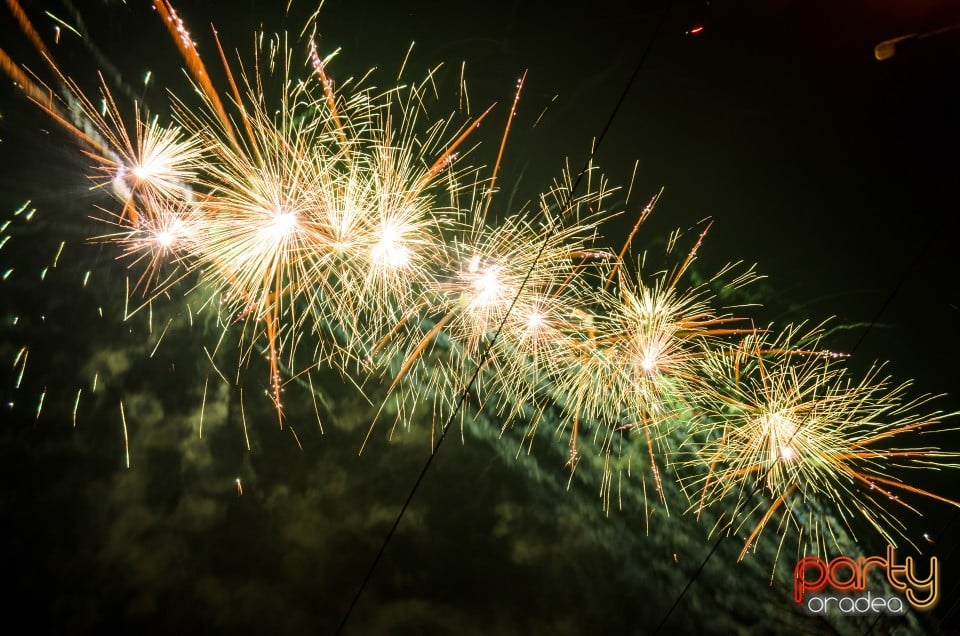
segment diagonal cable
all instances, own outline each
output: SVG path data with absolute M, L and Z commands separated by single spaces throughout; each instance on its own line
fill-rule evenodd
M 369 582 L 378 564 L 432 463 L 455 418 L 459 413 L 479 375 L 489 358 L 492 350 L 515 306 L 540 260 L 556 228 L 552 218 L 550 218 L 539 250 L 493 335 L 489 338 L 472 374 L 461 390 L 454 407 L 443 426 L 431 453 L 420 472 L 399 512 L 370 565 L 339 624 L 335 633 L 340 634 L 348 622 L 356 605 Z M 669 0 L 660 16 L 656 26 L 602 130 L 594 143 L 583 168 L 569 189 L 566 198 L 558 216 L 562 217 L 572 205 L 575 192 L 592 164 L 593 158 L 616 118 L 657 39 L 666 20 L 671 4 Z
M 679 605 L 686 594 L 700 575 L 725 538 L 730 535 L 724 533 L 728 532 L 733 523 L 741 506 L 749 503 L 760 491 L 765 480 L 781 461 L 782 455 L 778 454 L 767 470 L 761 477 L 745 500 L 737 505 L 713 546 L 686 583 L 658 624 L 653 633 L 659 634 L 674 611 Z M 867 335 L 876 325 L 883 314 L 922 260 L 934 238 L 932 235 L 918 252 L 907 269 L 897 282 L 871 321 L 866 327 L 848 355 L 852 355 L 864 341 Z M 795 428 L 793 433 L 785 444 L 789 445 L 800 430 L 808 421 L 810 417 L 809 411 Z

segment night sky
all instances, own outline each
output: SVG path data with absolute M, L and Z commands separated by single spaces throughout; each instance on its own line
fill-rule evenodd
M 335 370 L 321 375 L 317 410 L 305 389 L 291 388 L 287 401 L 290 428 L 280 429 L 264 393 L 265 366 L 252 363 L 237 386 L 219 381 L 204 352 L 221 334 L 209 321 L 187 325 L 177 296 L 155 304 L 152 325 L 174 324 L 155 351 L 146 311 L 124 321 L 126 265 L 109 243 L 87 240 L 110 230 L 91 218 L 110 201 L 89 187 L 81 149 L 4 79 L 0 97 L 0 222 L 11 221 L 2 233 L 0 297 L 0 568 L 7 576 L 3 615 L 39 633 L 333 633 L 430 453 L 429 414 L 396 433 L 379 423 L 364 453 L 357 453 L 385 387 L 367 386 L 373 406 Z M 960 412 L 960 257 L 957 245 L 960 29 L 908 42 L 887 62 L 874 59 L 874 46 L 885 39 L 960 24 L 960 5 L 944 0 L 676 2 L 670 7 L 642 66 L 594 159 L 614 184 L 626 186 L 637 162 L 632 200 L 602 230 L 606 244 L 619 247 L 649 196 L 665 190 L 634 246 L 660 253 L 667 233 L 713 219 L 696 265 L 707 273 L 735 260 L 754 264 L 766 278 L 749 289 L 750 315 L 760 324 L 832 318 L 842 329 L 829 342 L 859 375 L 879 360 L 897 381 L 913 379 L 912 395 L 945 393 L 935 408 Z M 568 485 L 563 442 L 544 425 L 531 453 L 517 455 L 518 431 L 500 437 L 496 413 L 483 412 L 445 441 L 344 629 L 344 634 L 646 634 L 655 629 L 712 547 L 708 524 L 681 514 L 682 506 L 647 517 L 635 484 L 626 488 L 622 509 L 605 514 L 588 461 Z M 518 76 L 528 73 L 505 155 L 493 216 L 537 195 L 569 164 L 581 168 L 662 19 L 665 3 L 467 2 L 364 3 L 328 0 L 319 16 L 320 50 L 342 49 L 328 70 L 336 78 L 359 76 L 375 66 L 374 84 L 389 86 L 413 41 L 405 76 L 418 79 L 439 62 L 437 116 L 456 110 L 462 61 L 474 113 L 497 101 L 469 163 L 492 163 Z M 190 97 L 177 50 L 146 0 L 78 2 L 89 43 L 66 31 L 53 51 L 65 72 L 90 91 L 102 69 L 124 109 L 136 98 L 162 117 L 168 113 L 167 90 Z M 769 545 L 737 564 L 740 541 L 722 542 L 677 608 L 662 633 L 866 633 L 870 620 L 808 617 L 791 600 L 789 554 L 770 585 Z M 941 561 L 942 601 L 931 615 L 882 619 L 872 633 L 960 633 L 960 556 L 954 536 L 959 509 L 942 502 L 913 498 L 920 515 L 902 512 L 906 535 Z M 239 1 L 176 2 L 215 78 L 222 81 L 208 24 L 214 24 L 226 49 L 250 55 L 254 30 L 299 32 L 312 3 Z M 2 8 L 0 47 L 49 82 L 50 73 Z M 41 35 L 52 46 L 55 16 L 79 24 L 69 2 L 22 2 Z M 960 500 L 957 470 L 909 476 L 911 483 Z M 868 526 L 854 523 L 861 554 L 879 553 L 883 543 Z M 960 452 L 960 436 L 955 431 L 921 441 Z M 126 468 L 121 401 L 129 435 L 130 468 Z M 12 362 L 24 345 L 30 348 L 24 372 Z M 28 199 L 35 215 L 13 214 Z

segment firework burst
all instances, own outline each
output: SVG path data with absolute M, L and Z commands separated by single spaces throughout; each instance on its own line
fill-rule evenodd
M 566 343 L 580 308 L 589 302 L 589 277 L 583 273 L 595 263 L 613 258 L 606 250 L 593 248 L 597 225 L 606 213 L 603 207 L 611 192 L 602 186 L 584 196 L 572 196 L 569 175 L 537 201 L 537 214 L 515 213 L 496 226 L 485 225 L 481 208 L 474 209 L 472 225 L 454 227 L 444 245 L 435 280 L 426 288 L 426 310 L 378 346 L 378 356 L 393 378 L 391 390 L 412 391 L 432 396 L 435 412 L 442 415 L 454 410 L 458 396 L 479 366 L 483 367 L 471 392 L 479 398 L 476 407 L 482 408 L 484 396 L 497 396 L 494 407 L 504 418 L 504 426 L 534 406 L 566 352 Z M 543 236 L 548 227 L 554 228 L 545 242 Z
M 443 229 L 455 224 L 460 214 L 460 187 L 455 166 L 461 146 L 485 114 L 457 129 L 452 116 L 420 131 L 418 123 L 430 77 L 422 83 L 381 92 L 355 84 L 349 96 L 337 92 L 325 69 L 333 56 L 321 59 L 312 40 L 304 60 L 306 79 L 292 75 L 295 57 L 283 37 L 259 38 L 253 69 L 242 63 L 238 83 L 225 56 L 221 55 L 230 90 L 228 100 L 217 94 L 185 26 L 168 2 L 153 3 L 170 30 L 196 83 L 203 107 L 198 110 L 174 96 L 175 125 L 161 126 L 154 117 L 145 123 L 134 105 L 134 133 L 129 135 L 116 102 L 105 86 L 101 91 L 103 113 L 52 64 L 67 97 L 65 105 L 40 105 L 79 137 L 94 163 L 93 178 L 123 204 L 119 212 L 106 211 L 106 220 L 120 230 L 101 238 L 119 244 L 133 265 L 146 267 L 138 286 L 148 301 L 193 271 L 198 273 L 198 283 L 225 325 L 240 323 L 242 360 L 264 353 L 270 364 L 270 394 L 282 419 L 280 367 L 297 368 L 295 349 L 306 333 L 316 336 L 309 366 L 325 360 L 342 365 L 349 359 L 370 361 L 372 346 L 427 303 L 423 296 L 442 264 Z M 263 87 L 279 83 L 279 99 L 268 98 Z M 159 273 L 169 261 L 179 266 L 176 275 Z M 237 116 L 229 116 L 223 104 L 231 102 Z
M 220 343 L 238 339 L 240 370 L 261 356 L 269 363 L 268 395 L 282 424 L 285 382 L 320 364 L 333 364 L 358 384 L 385 376 L 398 423 L 409 424 L 418 405 L 430 404 L 433 425 L 458 411 L 468 391 L 474 408 L 496 411 L 503 426 L 524 421 L 523 442 L 532 441 L 547 410 L 560 414 L 557 433 L 575 466 L 588 439 L 604 467 L 602 495 L 608 505 L 614 452 L 642 452 L 662 503 L 667 470 L 678 478 L 696 513 L 720 507 L 714 532 L 748 531 L 744 554 L 770 524 L 800 531 L 801 539 L 824 550 L 837 522 L 852 530 L 856 519 L 864 520 L 890 541 L 906 536 L 896 514 L 907 494 L 953 502 L 903 481 L 892 472 L 904 468 L 956 467 L 957 453 L 899 442 L 908 435 L 937 427 L 944 415 L 929 409 L 930 398 L 907 399 L 909 384 L 893 384 L 877 366 L 858 382 L 850 378 L 839 356 L 820 349 L 822 329 L 755 330 L 717 302 L 718 288 L 738 289 L 756 279 L 753 269 L 732 264 L 703 282 L 687 283 L 707 229 L 682 251 L 680 232 L 670 235 L 665 253 L 678 263 L 650 273 L 646 259 L 628 255 L 634 234 L 657 200 L 646 207 L 619 254 L 601 246 L 598 235 L 614 191 L 591 164 L 586 171 L 586 194 L 576 193 L 581 176 L 568 172 L 531 204 L 491 215 L 500 163 L 523 82 L 519 81 L 491 174 L 464 166 L 477 125 L 488 116 L 429 118 L 424 104 L 433 87 L 433 70 L 422 82 L 380 90 L 360 80 L 336 86 L 312 38 L 306 38 L 301 56 L 284 36 L 258 37 L 253 62 L 230 62 L 216 41 L 228 90 L 218 93 L 182 20 L 165 0 L 153 1 L 182 56 L 201 104 L 172 96 L 173 121 L 165 124 L 134 103 L 127 118 L 101 78 L 99 109 L 56 65 L 16 2 L 9 0 L 18 22 L 53 71 L 57 92 L 31 77 L 0 50 L 0 65 L 46 113 L 82 143 L 95 188 L 115 200 L 100 216 L 112 229 L 103 237 L 140 275 L 135 287 L 148 305 L 161 295 L 200 294 L 222 329 Z M 675 463 L 681 444 L 695 459 Z M 640 441 L 621 445 L 628 434 Z
M 909 383 L 895 384 L 882 373 L 882 367 L 874 367 L 860 380 L 853 379 L 843 364 L 843 356 L 821 348 L 823 327 L 807 331 L 800 326 L 792 326 L 776 337 L 768 331 L 747 336 L 738 346 L 710 356 L 703 365 L 714 389 L 704 394 L 705 421 L 715 423 L 699 453 L 707 470 L 693 480 L 700 494 L 697 511 L 722 502 L 715 530 L 735 532 L 750 529 L 741 558 L 778 514 L 780 530 L 800 529 L 800 543 L 824 552 L 838 532 L 831 526 L 839 521 L 854 534 L 853 520 L 866 521 L 894 546 L 901 539 L 910 540 L 893 508 L 916 510 L 901 497 L 906 494 L 957 503 L 902 481 L 896 474 L 903 469 L 956 467 L 957 454 L 929 446 L 904 446 L 907 435 L 938 429 L 946 414 L 928 410 L 932 395 L 908 399 Z
M 645 272 L 643 258 L 631 274 L 622 260 L 617 260 L 601 280 L 606 282 L 590 294 L 593 302 L 578 312 L 578 330 L 567 341 L 568 349 L 556 357 L 561 361 L 551 382 L 552 398 L 566 410 L 568 422 L 571 465 L 576 465 L 583 431 L 603 458 L 604 482 L 608 487 L 616 463 L 610 455 L 624 445 L 615 442 L 624 434 L 640 434 L 651 479 L 660 500 L 664 504 L 662 467 L 672 463 L 671 431 L 685 422 L 702 387 L 698 364 L 724 336 L 751 331 L 737 325 L 738 319 L 714 308 L 715 288 L 721 283 L 736 289 L 756 279 L 752 269 L 731 275 L 736 265 L 723 268 L 716 276 L 699 284 L 687 285 L 685 276 L 707 231 L 703 231 L 677 267 L 652 273 Z M 680 233 L 675 233 L 667 244 L 668 256 L 679 246 Z M 609 492 L 605 487 L 601 495 L 609 506 Z M 641 216 L 640 223 L 650 211 L 655 199 Z

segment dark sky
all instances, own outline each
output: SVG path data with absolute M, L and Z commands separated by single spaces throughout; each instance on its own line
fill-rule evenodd
M 111 246 L 85 240 L 105 230 L 89 218 L 104 201 L 86 187 L 83 154 L 5 82 L 0 95 L 0 213 L 11 219 L 0 267 L 15 271 L 0 284 L 4 411 L 0 447 L 0 564 L 16 590 L 0 606 L 45 633 L 169 633 L 176 629 L 239 633 L 330 633 L 340 619 L 430 451 L 426 421 L 389 439 L 383 426 L 362 456 L 355 454 L 374 410 L 335 372 L 323 375 L 322 436 L 304 392 L 289 408 L 302 451 L 261 400 L 263 369 L 252 368 L 243 394 L 212 377 L 202 348 L 216 342 L 216 329 L 184 326 L 177 299 L 157 306 L 154 325 L 180 317 L 154 356 L 145 315 L 123 322 L 124 271 Z M 619 247 L 646 198 L 665 188 L 657 209 L 638 236 L 635 248 L 659 250 L 668 231 L 714 219 L 697 264 L 707 271 L 741 259 L 765 274 L 752 315 L 761 323 L 825 319 L 860 326 L 837 334 L 830 346 L 853 353 L 848 363 L 856 374 L 881 360 L 897 381 L 915 379 L 913 393 L 947 393 L 936 408 L 960 411 L 955 361 L 960 354 L 960 257 L 955 245 L 960 101 L 954 89 L 960 56 L 960 30 L 913 41 L 884 63 L 873 58 L 873 46 L 884 39 L 960 24 L 960 5 L 945 0 L 820 2 L 682 2 L 674 2 L 595 159 L 614 184 L 626 185 L 637 161 L 635 192 L 623 215 L 602 228 L 606 241 Z M 549 430 L 529 455 L 514 459 L 516 439 L 496 440 L 496 416 L 448 438 L 344 633 L 650 633 L 711 547 L 705 528 L 690 517 L 654 515 L 648 531 L 641 500 L 626 496 L 624 510 L 605 515 L 588 472 L 570 488 Z M 527 75 L 500 182 L 520 200 L 533 196 L 560 173 L 566 159 L 576 171 L 605 125 L 663 14 L 664 3 L 429 2 L 364 3 L 328 0 L 319 20 L 322 50 L 343 49 L 329 69 L 336 79 L 360 75 L 372 66 L 387 86 L 414 40 L 407 76 L 418 77 L 439 62 L 440 109 L 455 109 L 462 61 L 474 113 L 498 101 L 471 162 L 491 162 L 518 76 Z M 98 67 L 164 114 L 167 89 L 188 95 L 177 52 L 147 2 L 79 2 L 92 48 L 67 32 L 54 50 L 65 71 L 86 87 L 95 86 Z M 769 585 L 769 563 L 734 563 L 737 546 L 722 546 L 667 625 L 670 632 L 863 633 L 868 625 L 847 618 L 826 623 L 792 611 L 789 588 Z M 215 55 L 207 25 L 215 24 L 226 47 L 248 53 L 254 29 L 298 31 L 312 5 L 241 1 L 176 3 L 213 70 Z M 948 504 L 921 499 L 903 516 L 909 536 L 942 559 L 943 602 L 920 630 L 960 630 L 960 558 L 950 531 L 960 519 Z M 47 70 L 3 12 L 0 47 L 49 80 Z M 54 0 L 23 3 L 44 39 L 52 41 L 51 13 L 76 24 L 69 5 Z M 910 479 L 947 497 L 960 498 L 954 470 Z M 125 468 L 120 401 L 130 428 L 131 468 Z M 22 381 L 10 363 L 24 344 L 31 348 Z M 31 222 L 11 215 L 28 198 L 38 210 Z M 947 433 L 929 443 L 960 451 L 960 438 Z M 196 430 L 205 384 L 208 388 L 202 440 Z M 64 240 L 60 265 L 38 282 Z M 78 388 L 85 387 L 75 428 L 71 415 Z M 244 448 L 244 416 L 254 450 Z M 878 542 L 861 526 L 864 547 Z M 144 91 L 141 79 L 148 69 L 155 79 Z

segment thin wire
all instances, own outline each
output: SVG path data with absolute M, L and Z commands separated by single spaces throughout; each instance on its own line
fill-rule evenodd
M 881 317 L 905 283 L 913 274 L 935 237 L 931 236 L 915 256 L 911 264 L 900 278 L 873 318 L 849 352 L 850 356 L 857 350 L 864 341 L 867 335 L 876 325 Z M 672 614 L 705 567 L 724 539 L 730 535 L 724 534 L 732 525 L 741 506 L 739 502 L 714 545 L 685 585 L 655 629 L 653 634 L 659 634 Z M 761 489 L 766 479 L 782 459 L 782 455 L 777 455 L 775 460 L 761 477 L 742 505 L 747 505 Z M 807 413 L 794 429 L 794 434 L 786 441 L 787 446 L 810 418 L 811 413 Z
M 493 347 L 524 289 L 540 260 L 555 230 L 554 219 L 550 219 L 544 239 L 533 261 L 496 330 L 488 341 L 472 374 L 462 389 L 454 408 L 444 424 L 430 455 L 425 463 L 398 514 L 369 567 L 363 579 L 336 630 L 335 634 L 341 634 L 377 566 L 446 436 L 454 419 L 458 414 L 489 357 Z M 612 125 L 658 37 L 671 7 L 672 0 L 668 1 L 649 40 L 602 130 L 594 143 L 583 168 L 579 173 L 570 188 L 558 217 L 563 217 L 572 205 L 574 193 L 590 168 L 597 151 Z

